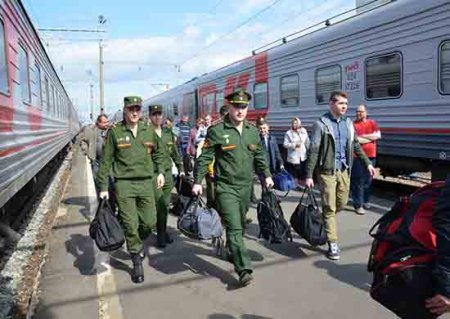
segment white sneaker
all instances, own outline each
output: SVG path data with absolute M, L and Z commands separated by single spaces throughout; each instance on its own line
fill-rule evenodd
M 337 244 L 338 243 L 329 243 L 329 249 L 327 253 L 327 258 L 331 259 L 332 260 L 339 260 L 340 258 L 340 250 Z

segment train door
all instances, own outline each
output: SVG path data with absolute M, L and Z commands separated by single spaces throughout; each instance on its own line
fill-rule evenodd
M 189 117 L 189 122 L 190 122 L 192 126 L 195 122 L 197 115 L 197 105 L 198 105 L 197 101 L 197 97 L 196 90 L 193 91 L 195 92 L 190 92 L 183 95 L 183 101 L 182 112 L 179 116 L 188 115 Z

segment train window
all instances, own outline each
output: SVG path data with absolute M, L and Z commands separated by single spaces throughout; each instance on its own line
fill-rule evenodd
M 36 100 L 36 106 L 40 109 L 42 109 L 42 99 L 41 80 L 41 74 L 40 67 L 36 63 L 34 74 L 34 78 L 32 82 L 32 94 L 35 96 Z
M 30 95 L 29 70 L 28 55 L 22 45 L 19 45 L 19 74 L 21 91 L 22 101 L 28 103 L 30 103 Z
M 216 93 L 216 106 L 219 110 L 224 104 L 224 93 L 221 91 L 220 91 Z
M 402 61 L 400 53 L 394 53 L 386 55 L 368 58 L 365 63 L 366 83 L 366 95 L 367 99 L 394 98 L 398 98 L 401 94 L 402 81 L 401 77 L 401 67 Z
M 0 61 L 0 92 L 7 93 L 9 93 L 8 76 L 7 59 L 6 55 L 5 42 L 4 25 L 2 20 L 0 20 L 0 56 L 1 54 Z
M 57 108 L 55 96 L 55 89 L 53 85 L 51 86 L 52 90 L 51 101 L 52 112 L 55 116 L 57 113 Z
M 280 92 L 281 106 L 284 107 L 297 106 L 299 103 L 299 78 L 297 74 L 284 76 L 280 78 Z
M 61 96 L 60 94 L 56 95 L 58 96 L 58 105 L 59 113 L 58 111 L 59 117 L 62 117 L 63 110 L 62 109 L 62 103 Z
M 46 102 L 47 110 L 50 114 L 51 110 L 50 93 L 49 86 L 49 82 L 47 77 L 45 75 L 45 88 Z
M 444 94 L 450 94 L 450 41 L 446 41 L 441 44 L 440 48 L 439 73 L 440 92 Z
M 316 70 L 315 78 L 316 90 L 316 104 L 323 104 L 328 103 L 330 93 L 337 90 L 341 90 L 342 82 L 341 73 L 341 69 L 340 65 L 334 65 L 325 67 Z
M 267 83 L 256 83 L 254 86 L 254 102 L 253 104 L 255 109 L 259 109 L 266 108 L 267 106 L 267 90 L 268 88 Z
M 173 116 L 178 116 L 178 106 L 175 102 L 173 105 Z
M 55 103 L 57 106 L 57 116 L 60 117 L 61 117 L 61 111 L 60 96 L 57 92 L 56 94 L 56 103 Z

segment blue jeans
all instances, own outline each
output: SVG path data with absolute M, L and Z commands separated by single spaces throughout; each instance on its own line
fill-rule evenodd
M 353 205 L 355 209 L 359 208 L 365 204 L 369 203 L 371 192 L 372 177 L 361 159 L 355 158 L 353 163 L 351 175 L 351 194 Z M 369 159 L 374 167 L 375 165 L 376 158 L 369 158 Z

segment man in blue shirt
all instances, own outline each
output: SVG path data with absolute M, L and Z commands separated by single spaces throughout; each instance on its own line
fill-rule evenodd
M 348 105 L 347 93 L 340 91 L 335 91 L 330 94 L 329 106 L 330 110 L 314 123 L 312 133 L 306 166 L 306 178 L 305 185 L 308 187 L 314 187 L 313 172 L 317 172 L 317 178 L 322 197 L 322 207 L 329 247 L 327 255 L 329 259 L 336 260 L 340 259 L 338 243 L 336 213 L 345 207 L 348 201 L 350 184 L 349 172 L 351 171 L 354 152 L 361 159 L 371 175 L 375 175 L 375 169 L 363 151 L 358 141 L 355 136 L 355 132 L 353 124 L 351 120 L 345 116 Z

